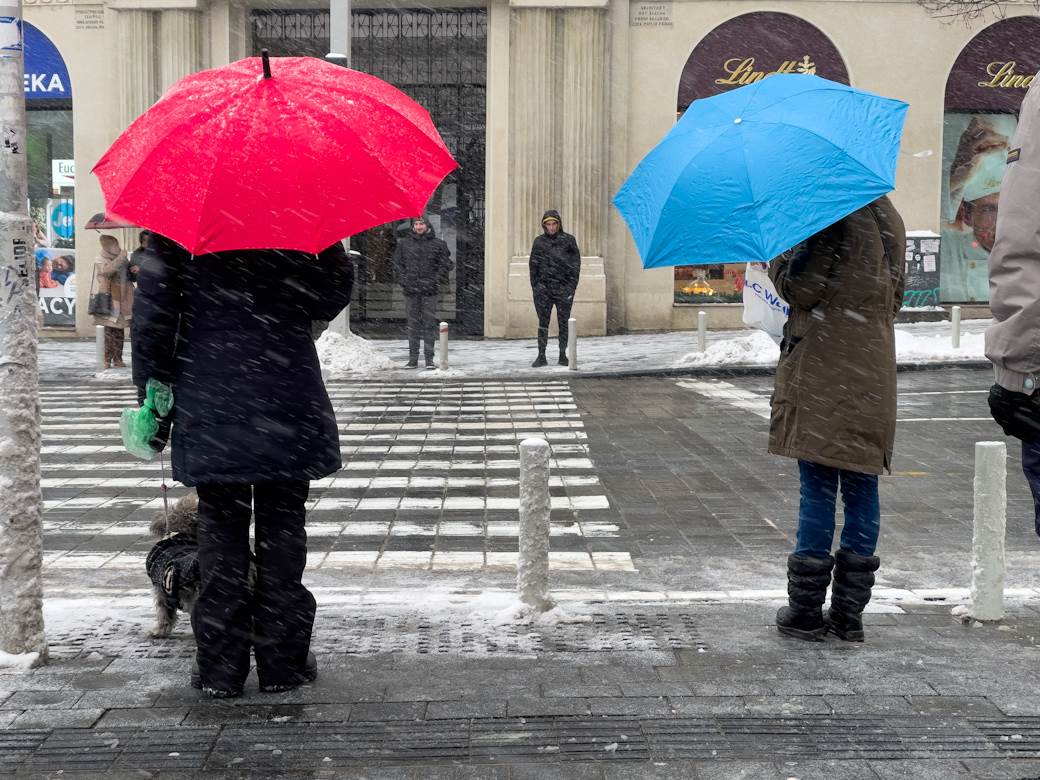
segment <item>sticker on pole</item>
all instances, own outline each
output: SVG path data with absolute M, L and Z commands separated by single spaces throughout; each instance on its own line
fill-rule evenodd
M 5 15 L 0 15 L 0 57 L 12 57 L 17 56 L 23 51 L 22 40 L 21 21 L 19 16 Z M 0 8 L 1 13 L 10 8 Z

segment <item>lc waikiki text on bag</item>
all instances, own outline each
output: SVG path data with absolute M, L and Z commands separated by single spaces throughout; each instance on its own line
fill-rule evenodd
M 745 282 L 742 293 L 744 306 L 743 321 L 746 325 L 762 330 L 771 336 L 778 345 L 782 339 L 784 326 L 789 314 L 789 305 L 780 297 L 768 275 L 768 263 L 748 263 L 746 267 Z

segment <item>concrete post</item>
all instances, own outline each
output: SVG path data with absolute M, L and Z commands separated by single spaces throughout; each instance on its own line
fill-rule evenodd
M 973 551 L 972 555 L 971 616 L 980 621 L 997 621 L 1003 619 L 1003 590 L 1006 570 L 1005 561 L 1006 494 L 1006 446 L 1004 442 L 977 442 L 975 448 L 974 507 Z
M 440 367 L 441 370 L 447 370 L 449 366 L 448 355 L 448 349 L 449 327 L 447 322 L 440 322 L 439 327 L 439 337 Z
M 38 384 L 37 294 L 33 278 L 35 271 L 32 223 L 27 211 L 27 154 L 21 0 L 12 0 L 0 16 L 0 33 L 5 45 L 0 57 L 0 124 L 4 129 L 0 143 L 0 344 L 0 473 L 4 476 L 0 492 L 0 651 L 15 655 L 37 653 L 30 665 L 46 662 L 47 652 L 42 609 L 42 506 L 40 456 L 41 435 Z
M 577 320 L 572 317 L 568 319 L 568 346 L 569 370 L 576 371 L 578 367 L 577 348 Z
M 105 355 L 105 326 L 95 325 L 95 366 L 97 372 L 101 372 L 107 369 Z
M 951 338 L 952 346 L 956 349 L 960 347 L 961 306 L 953 306 L 951 310 Z
M 702 310 L 698 312 L 698 333 L 697 340 L 699 352 L 704 352 L 706 348 L 707 313 Z
M 520 442 L 520 471 L 519 552 L 517 570 L 517 585 L 519 598 L 525 605 L 542 612 L 552 607 L 548 586 L 549 566 L 550 513 L 549 476 L 550 446 L 544 439 L 530 438 Z

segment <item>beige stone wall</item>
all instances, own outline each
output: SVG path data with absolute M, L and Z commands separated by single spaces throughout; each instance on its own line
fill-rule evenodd
M 992 21 L 948 25 L 929 18 L 914 2 L 776 0 L 768 4 L 727 0 L 673 0 L 673 27 L 630 27 L 628 0 L 488 0 L 487 192 L 485 266 L 485 331 L 488 336 L 534 336 L 534 317 L 526 275 L 526 257 L 542 209 L 551 204 L 565 210 L 565 224 L 580 226 L 579 243 L 588 256 L 575 310 L 583 333 L 693 326 L 696 311 L 673 305 L 672 269 L 643 270 L 628 231 L 608 200 L 638 161 L 673 126 L 680 71 L 697 42 L 717 25 L 740 14 L 764 10 L 786 12 L 810 21 L 828 35 L 843 57 L 853 84 L 910 102 L 894 200 L 911 228 L 938 230 L 944 87 L 950 66 L 970 37 Z M 76 196 L 80 277 L 77 326 L 80 335 L 92 335 L 92 324 L 85 314 L 89 263 L 97 242 L 81 225 L 104 206 L 97 183 L 89 170 L 123 128 L 128 105 L 126 74 L 120 75 L 120 52 L 145 50 L 127 37 L 148 12 L 156 24 L 137 38 L 153 36 L 156 50 L 147 54 L 155 93 L 190 62 L 208 68 L 247 55 L 249 6 L 226 0 L 115 0 L 105 8 L 105 29 L 77 29 L 75 8 L 89 3 L 27 1 L 24 16 L 52 39 L 66 59 L 72 82 L 77 183 Z M 568 57 L 543 64 L 567 83 L 540 87 L 538 56 L 549 56 L 548 37 L 568 43 Z M 565 89 L 569 105 L 581 98 L 583 112 L 552 114 L 559 102 L 546 104 L 542 90 Z M 548 178 L 530 166 L 546 148 L 559 177 Z M 277 7 L 322 7 L 320 0 L 279 0 Z M 162 36 L 187 31 L 179 49 L 163 48 Z M 736 317 L 733 306 L 712 316 L 711 323 L 731 323 Z M 602 86 L 602 94 L 576 89 L 573 79 Z M 433 5 L 481 5 L 480 0 L 438 0 Z M 1027 13 L 1027 6 L 1012 4 L 1009 14 Z M 356 6 L 410 5 L 367 1 Z M 910 154 L 930 149 L 932 156 L 916 158 Z M 595 123 L 597 104 L 605 106 Z M 134 244 L 129 230 L 123 242 Z M 174 10 L 164 22 L 163 10 Z
M 699 0 L 674 0 L 672 27 L 629 27 L 626 63 L 613 63 L 627 71 L 625 80 L 613 80 L 613 104 L 628 106 L 624 167 L 612 160 L 610 191 L 615 193 L 627 174 L 674 124 L 679 77 L 686 60 L 701 38 L 721 23 L 741 14 L 764 10 L 789 13 L 813 23 L 829 37 L 844 58 L 852 85 L 904 100 L 910 103 L 893 199 L 910 229 L 939 230 L 939 215 L 944 88 L 950 68 L 963 47 L 978 31 L 994 21 L 948 24 L 932 19 L 914 2 L 877 2 L 841 0 L 834 2 L 703 2 Z M 642 270 L 639 258 L 618 214 L 611 211 L 611 242 L 623 242 L 623 285 L 623 321 L 628 330 L 687 327 L 696 319 L 682 306 L 672 306 L 672 271 L 668 269 Z M 1011 5 L 1009 15 L 1027 14 L 1027 6 Z M 611 283 L 611 307 L 619 306 L 617 287 Z M 732 314 L 719 309 L 717 322 L 729 321 Z M 912 153 L 933 150 L 931 157 L 912 157 Z

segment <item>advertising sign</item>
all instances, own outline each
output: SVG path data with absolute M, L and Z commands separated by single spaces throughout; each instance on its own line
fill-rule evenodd
M 63 327 L 75 325 L 76 269 L 75 249 L 39 247 L 35 250 L 37 279 L 39 305 L 43 316 L 43 325 Z

